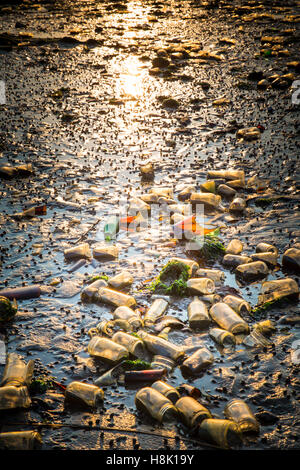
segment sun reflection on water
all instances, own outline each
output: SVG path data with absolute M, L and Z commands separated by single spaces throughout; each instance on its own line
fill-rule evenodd
M 144 79 L 143 75 L 141 71 L 141 64 L 136 56 L 131 56 L 124 60 L 122 64 L 122 68 L 116 83 L 116 92 L 117 96 L 121 97 L 134 98 L 139 98 L 143 95 L 144 87 Z

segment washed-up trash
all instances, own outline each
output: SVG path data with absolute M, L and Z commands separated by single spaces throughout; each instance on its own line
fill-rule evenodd
M 205 419 L 212 418 L 211 412 L 193 398 L 188 396 L 186 396 L 181 398 L 177 401 L 175 405 L 177 409 L 180 420 L 189 428 L 194 428 L 198 425 Z
M 156 355 L 152 358 L 151 367 L 153 369 L 164 369 L 169 373 L 174 369 L 175 365 L 175 361 L 171 359 L 164 356 Z
M 146 313 L 144 317 L 144 322 L 145 326 L 149 326 L 154 323 L 158 319 L 163 316 L 168 306 L 168 302 L 166 300 L 162 299 L 155 299 L 153 303 L 150 307 Z
M 104 227 L 104 235 L 105 239 L 115 238 L 119 230 L 119 217 L 115 215 L 112 215 L 108 220 Z
M 285 251 L 282 258 L 282 265 L 286 268 L 291 269 L 298 273 L 300 273 L 300 249 L 293 247 Z
M 266 336 L 270 336 L 274 333 L 276 332 L 276 324 L 274 321 L 270 320 L 264 320 L 254 324 L 253 328 L 254 328 L 261 333 Z
M 249 331 L 249 326 L 230 306 L 223 302 L 218 302 L 211 307 L 209 313 L 213 320 L 222 328 L 228 331 L 233 334 L 248 333 Z
M 223 259 L 222 262 L 223 265 L 231 268 L 235 268 L 240 265 L 247 264 L 245 263 L 249 263 L 253 260 L 250 257 L 238 255 L 228 254 L 226 254 Z
M 144 181 L 152 181 L 154 177 L 154 164 L 151 162 L 147 162 L 147 163 L 140 165 L 140 167 L 141 179 Z
M 239 197 L 237 197 L 233 199 L 234 200 L 230 203 L 229 210 L 229 211 L 234 212 L 243 212 L 246 208 L 246 202 L 243 198 Z
M 250 334 L 243 339 L 243 344 L 249 347 L 269 347 L 273 346 L 273 342 L 271 341 L 267 338 L 257 329 L 253 329 Z
M 160 318 L 155 322 L 154 330 L 157 334 L 158 333 L 162 332 L 165 328 L 172 329 L 181 329 L 185 327 L 186 326 L 183 322 L 176 318 L 172 316 L 164 316 Z
M 0 433 L 0 450 L 36 450 L 41 448 L 42 444 L 42 437 L 38 432 L 34 431 L 19 431 L 15 432 L 6 432 Z
M 93 248 L 93 257 L 96 259 L 101 261 L 105 260 L 114 260 L 118 258 L 119 252 L 118 248 L 114 245 L 100 244 Z
M 94 384 L 99 387 L 102 386 L 107 386 L 116 383 L 120 375 L 124 372 L 123 365 L 125 361 L 123 361 L 118 364 L 103 374 L 98 378 L 94 381 Z
M 128 357 L 129 354 L 127 349 L 124 347 L 107 338 L 94 336 L 90 341 L 88 345 L 88 352 L 91 356 L 111 364 L 115 364 L 119 362 L 123 359 Z
M 6 364 L 1 382 L 1 387 L 5 386 L 10 385 L 18 387 L 23 386 L 28 386 L 30 383 L 33 375 L 34 369 L 34 360 L 29 360 L 27 364 L 15 353 L 8 353 Z
M 177 410 L 170 400 L 159 392 L 151 387 L 145 387 L 140 389 L 135 396 L 135 404 L 137 408 L 143 412 L 147 413 L 160 423 L 172 421 L 177 418 Z
M 178 195 L 178 200 L 183 201 L 187 200 L 189 199 L 192 192 L 195 192 L 195 186 L 193 185 L 189 185 L 183 189 Z
M 107 282 L 103 279 L 98 279 L 85 287 L 82 291 L 81 294 L 81 300 L 84 301 L 92 302 L 97 300 L 98 296 L 98 292 L 101 287 L 105 287 L 107 286 Z
M 201 391 L 197 388 L 191 385 L 187 384 L 181 384 L 181 385 L 177 387 L 177 389 L 181 395 L 189 396 L 195 399 L 197 399 L 201 397 Z
M 250 408 L 243 400 L 237 399 L 233 399 L 225 406 L 224 413 L 227 418 L 233 421 L 238 425 L 239 429 L 243 433 L 258 433 L 260 429 L 259 423 L 254 416 Z
M 115 319 L 117 320 L 108 321 L 104 320 L 99 323 L 96 328 L 97 334 L 100 335 L 104 334 L 110 337 L 112 337 L 114 333 L 120 331 L 120 330 L 131 331 L 131 328 L 129 324 L 126 320 L 120 319 Z
M 238 425 L 232 421 L 228 420 L 220 419 L 204 419 L 200 424 L 198 428 L 197 436 L 202 440 L 212 444 L 216 444 L 222 448 L 227 449 L 233 448 L 242 445 L 242 439 L 240 431 Z
M 146 331 L 139 330 L 137 333 L 139 337 L 143 340 L 146 345 L 147 349 L 151 352 L 156 355 L 161 355 L 170 358 L 175 361 L 179 360 L 180 358 L 184 357 L 185 353 L 181 348 L 174 344 L 160 337 L 155 336 L 145 332 Z
M 120 290 L 125 289 L 131 286 L 134 280 L 133 276 L 127 271 L 125 271 L 125 270 L 111 278 L 109 278 L 108 282 L 109 286 L 117 290 Z
M 24 165 L 19 165 L 14 167 L 8 166 L 1 166 L 0 169 L 0 178 L 9 179 L 13 178 L 14 177 L 25 177 L 30 176 L 33 172 L 32 164 L 22 164 Z
M 125 371 L 124 377 L 125 379 L 125 383 L 134 382 L 153 382 L 158 380 L 165 376 L 167 372 L 166 369 L 146 369 L 148 370 L 130 371 Z
M 74 247 L 64 250 L 64 255 L 66 260 L 72 260 L 80 258 L 90 258 L 91 256 L 91 251 L 88 243 L 84 243 Z
M 235 271 L 236 272 L 236 276 L 241 279 L 245 282 L 249 282 L 259 280 L 267 276 L 269 272 L 267 265 L 264 262 L 260 261 L 254 261 L 256 262 L 251 262 L 246 264 L 242 264 L 237 267 Z
M 68 385 L 65 391 L 65 403 L 72 406 L 84 406 L 90 408 L 96 408 L 99 404 L 103 402 L 104 396 L 104 392 L 98 386 L 74 381 Z
M 13 319 L 17 312 L 18 307 L 15 298 L 12 303 L 7 297 L 0 296 L 0 323 L 9 321 Z
M 76 271 L 82 267 L 87 265 L 87 260 L 85 259 L 79 259 L 76 263 L 67 270 L 69 274 L 70 273 L 74 272 Z
M 243 244 L 238 239 L 234 239 L 232 240 L 231 240 L 226 249 L 226 254 L 238 255 L 242 252 L 243 248 Z
M 232 346 L 236 344 L 236 340 L 234 335 L 228 331 L 218 328 L 211 328 L 209 332 L 210 337 L 218 344 L 225 347 L 228 346 Z
M 180 394 L 177 389 L 173 387 L 165 382 L 159 380 L 155 382 L 150 386 L 165 396 L 174 404 L 177 402 L 180 397 Z
M 199 267 L 199 265 L 196 261 L 183 258 L 178 258 L 174 257 L 169 260 L 169 263 L 178 262 L 178 263 L 182 263 L 188 267 L 189 272 L 189 276 L 193 276 Z
M 256 246 L 256 252 L 259 253 L 263 253 L 270 252 L 275 254 L 278 255 L 278 250 L 274 245 L 262 242 Z
M 170 295 L 171 294 L 184 296 L 186 292 L 187 286 L 187 281 L 189 277 L 189 268 L 186 263 L 176 260 L 170 260 L 162 269 L 159 275 L 152 283 L 149 287 L 153 292 L 158 293 Z
M 245 179 L 245 174 L 243 170 L 209 170 L 207 173 L 208 177 L 213 179 L 218 178 L 222 178 L 226 180 L 240 180 L 244 181 Z
M 112 341 L 113 341 L 127 349 L 129 353 L 136 357 L 143 357 L 144 353 L 144 346 L 142 341 L 136 337 L 132 335 L 119 331 L 112 336 Z
M 211 279 L 216 283 L 219 283 L 225 279 L 225 274 L 221 270 L 215 269 L 214 269 L 201 268 L 197 270 L 195 275 L 200 278 L 205 277 L 207 277 Z
M 224 244 L 220 241 L 219 232 L 219 228 L 217 228 L 203 236 L 196 236 L 191 240 L 194 245 L 193 250 L 196 251 L 197 256 L 206 262 L 208 261 L 217 259 L 224 255 L 225 249 Z
M 247 314 L 251 312 L 251 307 L 249 303 L 243 299 L 239 297 L 231 295 L 228 295 L 223 298 L 223 302 L 227 304 L 240 315 Z
M 0 291 L 0 296 L 12 300 L 16 299 L 17 300 L 25 300 L 34 298 L 38 298 L 41 294 L 41 287 L 38 285 L 33 285 L 31 286 L 20 287 L 16 288 L 4 289 Z
M 299 299 L 299 287 L 297 283 L 294 279 L 290 278 L 277 279 L 279 280 L 266 281 L 262 283 L 261 291 L 258 297 L 258 305 L 265 305 L 265 304 L 277 301 L 283 298 Z
M 134 197 L 130 199 L 130 202 L 128 210 L 128 214 L 131 215 L 135 216 L 139 213 L 144 214 L 146 215 L 151 209 L 150 205 L 145 202 L 141 199 Z
M 214 180 L 208 180 L 201 184 L 200 187 L 201 191 L 204 192 L 215 193 L 216 191 L 216 184 Z
M 223 210 L 220 204 L 221 202 L 221 196 L 211 193 L 192 193 L 190 197 L 190 201 L 192 205 L 199 204 L 203 204 L 206 208 L 211 209 L 215 209 L 223 211 Z
M 260 139 L 261 135 L 261 132 L 258 127 L 251 127 L 249 128 L 239 129 L 236 134 L 236 137 L 241 140 L 250 141 L 254 141 Z
M 8 385 L 0 387 L 0 410 L 6 410 L 18 408 L 29 408 L 31 404 L 31 400 L 26 386 L 21 386 Z
M 215 284 L 213 280 L 208 278 L 192 278 L 187 281 L 187 287 L 189 291 L 191 294 L 200 295 L 212 294 L 215 290 Z
M 209 326 L 210 322 L 210 318 L 208 312 L 208 310 L 204 302 L 198 299 L 200 298 L 196 297 L 195 297 L 193 301 L 189 304 L 188 309 L 188 314 L 189 324 L 190 328 L 195 329 L 205 329 Z
M 182 363 L 181 368 L 182 373 L 186 375 L 194 375 L 199 373 L 213 364 L 214 360 L 214 356 L 212 354 L 207 348 L 204 347 L 199 349 L 195 352 Z
M 127 321 L 131 328 L 135 331 L 143 327 L 143 321 L 138 312 L 138 310 L 134 311 L 130 308 L 126 306 L 119 306 L 113 313 L 113 318 L 116 319 L 121 319 Z
M 23 211 L 22 212 L 13 214 L 12 217 L 17 220 L 21 220 L 25 218 L 32 218 L 39 215 L 39 216 L 44 215 L 47 213 L 47 208 L 44 204 L 43 206 L 39 206 L 30 208 Z
M 105 287 L 101 287 L 98 291 L 97 298 L 96 300 L 100 302 L 106 303 L 112 305 L 116 307 L 123 306 L 132 307 L 136 305 L 136 301 L 134 297 Z
M 274 269 L 277 265 L 277 259 L 278 255 L 276 253 L 268 252 L 258 252 L 260 253 L 251 254 L 250 256 L 253 261 L 261 261 L 265 263 L 270 269 Z
M 154 187 L 149 190 L 150 194 L 154 194 L 158 196 L 159 197 L 163 197 L 167 198 L 174 199 L 173 189 L 168 187 Z
M 207 295 L 202 295 L 201 297 L 201 301 L 205 302 L 211 305 L 213 304 L 221 301 L 221 296 L 217 294 L 211 294 Z
M 236 194 L 236 190 L 233 188 L 225 184 L 220 184 L 217 189 L 217 193 L 225 198 L 231 199 L 229 198 L 234 198 Z

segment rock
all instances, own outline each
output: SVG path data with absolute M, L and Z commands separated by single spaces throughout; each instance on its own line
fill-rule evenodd
M 264 262 L 260 261 L 254 261 L 256 262 L 252 262 L 240 265 L 236 268 L 236 276 L 247 282 L 249 282 L 261 279 L 267 276 L 269 271 L 267 266 Z
M 300 273 L 300 249 L 292 247 L 285 251 L 282 258 L 282 263 L 285 268 L 291 269 L 298 273 Z
M 229 211 L 236 212 L 242 212 L 245 210 L 246 206 L 246 202 L 243 198 L 237 197 L 231 203 L 229 207 Z
M 247 141 L 252 141 L 260 139 L 261 135 L 261 134 L 260 130 L 256 127 L 251 127 L 249 128 L 239 129 L 236 134 L 237 138 L 240 139 Z
M 243 245 L 241 241 L 237 239 L 232 239 L 234 240 L 231 240 L 226 249 L 226 254 L 229 254 L 238 255 L 242 252 L 243 248 Z

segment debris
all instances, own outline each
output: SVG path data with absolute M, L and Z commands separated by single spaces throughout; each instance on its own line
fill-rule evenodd
M 207 308 L 204 302 L 203 302 L 197 297 L 195 297 L 193 301 L 189 304 L 188 309 L 188 314 L 189 324 L 190 328 L 195 329 L 205 329 L 209 326 L 210 322 L 210 318 L 209 317 Z
M 250 408 L 243 400 L 237 399 L 233 399 L 225 406 L 224 413 L 227 418 L 232 420 L 237 424 L 239 428 L 242 433 L 258 433 L 260 429 L 259 423 L 254 416 Z
M 213 320 L 222 328 L 229 331 L 233 334 L 248 333 L 249 331 L 249 326 L 230 306 L 223 302 L 218 302 L 211 307 L 209 313 Z
M 182 374 L 189 375 L 194 375 L 211 366 L 214 360 L 214 356 L 212 354 L 207 348 L 204 347 L 199 349 L 195 352 L 182 363 L 181 367 Z
M 124 347 L 107 338 L 102 337 L 94 336 L 90 341 L 88 345 L 88 353 L 92 356 L 103 361 L 111 364 L 115 364 L 123 359 L 128 357 L 128 350 Z
M 104 392 L 98 386 L 74 381 L 68 385 L 65 391 L 65 403 L 70 406 L 84 406 L 90 408 L 96 408 L 99 404 L 103 402 L 104 396 Z
M 211 412 L 192 397 L 182 397 L 177 401 L 175 405 L 178 411 L 179 416 L 182 422 L 189 428 L 194 428 L 198 425 L 205 419 L 212 418 Z
M 146 412 L 156 420 L 162 423 L 163 422 L 173 421 L 177 416 L 177 409 L 168 398 L 163 395 L 152 387 L 146 387 L 141 389 L 136 393 L 135 398 L 135 404 L 137 408 L 144 412 Z

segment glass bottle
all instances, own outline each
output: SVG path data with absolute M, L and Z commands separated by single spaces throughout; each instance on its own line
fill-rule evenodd
M 259 253 L 271 252 L 277 255 L 278 254 L 278 250 L 274 245 L 263 242 L 260 242 L 256 247 L 256 252 Z
M 150 370 L 152 369 L 148 369 L 144 370 L 137 370 L 125 371 L 125 383 L 134 382 L 154 382 L 158 380 L 159 380 L 165 376 L 167 372 L 166 369 L 158 369 Z
M 234 345 L 236 344 L 236 340 L 233 334 L 223 329 L 217 328 L 211 328 L 209 332 L 210 337 L 215 341 L 222 346 L 229 346 Z
M 102 403 L 104 397 L 104 393 L 102 389 L 95 385 L 88 384 L 75 381 L 68 385 L 65 391 L 65 399 L 67 403 L 73 404 L 84 405 L 88 407 L 95 408 L 98 404 Z
M 38 432 L 34 431 L 20 431 L 16 432 L 8 432 L 0 433 L 0 450 L 34 450 L 39 449 L 42 445 L 42 437 Z
M 251 312 L 251 307 L 249 303 L 243 299 L 232 295 L 228 295 L 224 297 L 223 302 L 227 304 L 228 305 L 239 314 L 244 315 L 242 314 L 247 314 Z
M 227 330 L 233 334 L 248 333 L 249 331 L 249 326 L 230 306 L 223 302 L 218 302 L 211 307 L 209 313 L 213 320 L 222 328 Z
M 159 380 L 155 382 L 150 386 L 165 396 L 166 396 L 174 405 L 179 398 L 180 398 L 180 394 L 177 389 L 164 382 L 160 380 Z
M 91 256 L 91 251 L 89 246 L 88 243 L 84 243 L 77 246 L 64 250 L 64 255 L 67 260 L 72 260 L 80 258 L 90 258 Z
M 112 364 L 116 363 L 123 359 L 128 357 L 128 353 L 127 349 L 111 340 L 107 338 L 96 336 L 94 336 L 90 341 L 88 345 L 88 353 L 92 356 L 105 362 Z
M 204 206 L 212 207 L 213 208 L 217 208 L 220 206 L 221 200 L 221 196 L 211 193 L 199 193 L 193 192 L 192 194 L 191 192 L 190 200 L 192 204 L 204 204 Z
M 6 385 L 0 388 L 0 410 L 5 410 L 17 408 L 29 408 L 31 404 L 31 400 L 26 386 L 20 386 Z
M 206 348 L 201 348 L 196 351 L 182 363 L 181 368 L 182 372 L 189 375 L 193 375 L 198 373 L 213 364 L 214 357 L 210 351 Z
M 163 395 L 159 392 L 151 387 L 145 387 L 138 391 L 135 397 L 135 403 L 136 407 L 142 411 L 146 412 L 155 419 L 160 422 L 167 422 L 172 420 L 177 417 L 177 411 L 175 407 L 170 400 Z
M 113 341 L 127 349 L 131 354 L 135 356 L 140 358 L 144 356 L 144 346 L 142 341 L 134 336 L 120 331 L 115 333 L 112 337 L 112 341 Z
M 241 445 L 242 441 L 241 434 L 237 425 L 233 421 L 221 419 L 204 419 L 198 429 L 198 437 L 212 444 L 216 444 L 222 448 L 227 449 Z
M 126 306 L 119 306 L 113 313 L 113 318 L 116 319 L 122 319 L 128 321 L 129 325 L 131 325 L 131 326 L 133 330 L 137 330 L 142 327 L 143 327 L 143 321 L 140 316 L 139 313 Z
M 195 399 L 200 398 L 201 396 L 201 391 L 197 388 L 191 385 L 187 384 L 181 384 L 181 385 L 177 387 L 177 389 L 179 392 L 181 394 L 189 396 Z
M 151 363 L 151 367 L 154 369 L 166 369 L 169 374 L 174 368 L 175 366 L 175 361 L 174 361 L 171 359 L 163 356 L 157 355 L 155 355 Z
M 194 300 L 189 304 L 188 309 L 188 314 L 189 324 L 190 328 L 195 329 L 204 329 L 208 327 L 210 323 L 210 320 L 207 308 L 204 302 L 200 301 L 198 297 L 194 297 Z
M 243 248 L 243 245 L 241 241 L 237 239 L 232 239 L 234 240 L 231 240 L 226 248 L 226 254 L 229 254 L 238 255 L 242 252 Z
M 107 282 L 103 279 L 99 279 L 84 288 L 81 293 L 81 298 L 83 301 L 87 301 L 91 302 L 96 300 L 99 288 L 107 286 Z
M 153 303 L 145 314 L 144 321 L 145 326 L 148 326 L 152 324 L 159 318 L 163 315 L 168 306 L 168 302 L 165 300 L 161 298 L 157 299 L 155 299 Z
M 110 289 L 106 287 L 103 287 L 98 290 L 97 299 L 95 300 L 99 301 L 112 305 L 116 307 L 122 306 L 126 306 L 131 307 L 136 305 L 136 300 L 132 296 Z
M 235 268 L 239 266 L 240 265 L 248 263 L 252 261 L 252 260 L 250 257 L 242 255 L 226 254 L 223 258 L 222 263 L 223 265 L 231 268 Z
M 248 405 L 242 400 L 238 399 L 233 399 L 225 406 L 224 413 L 227 418 L 232 420 L 237 424 L 239 428 L 242 433 L 258 433 L 260 428 L 259 424 Z
M 184 351 L 176 345 L 160 337 L 152 335 L 141 330 L 137 332 L 138 335 L 144 342 L 149 351 L 153 353 L 153 354 L 165 356 L 172 359 L 172 360 L 176 361 L 181 358 L 185 355 Z
M 203 295 L 210 294 L 214 293 L 215 289 L 215 285 L 214 281 L 208 278 L 192 278 L 187 281 L 187 286 L 191 293 L 197 295 Z
M 17 387 L 22 386 L 28 386 L 31 382 L 32 377 L 34 370 L 34 361 L 30 360 L 27 364 L 15 353 L 11 353 L 7 355 L 7 360 L 2 379 L 1 383 L 1 387 L 8 385 L 12 385 Z
M 192 428 L 201 423 L 205 419 L 212 418 L 211 412 L 193 398 L 186 396 L 181 398 L 177 401 L 175 405 L 178 411 L 179 416 L 182 421 L 187 427 Z
M 201 268 L 196 271 L 196 276 L 201 278 L 203 277 L 207 277 L 211 279 L 215 282 L 220 282 L 225 279 L 225 275 L 223 271 L 217 269 L 213 269 Z

